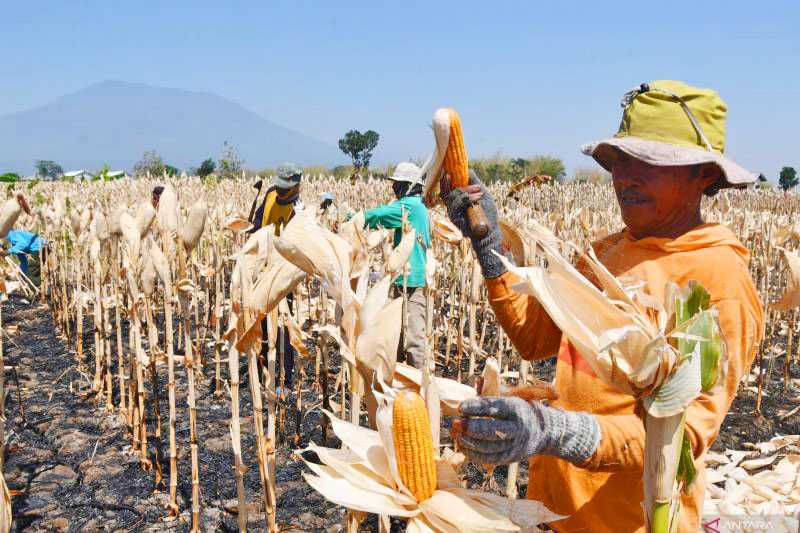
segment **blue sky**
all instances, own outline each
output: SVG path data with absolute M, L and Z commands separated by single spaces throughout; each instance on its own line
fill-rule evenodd
M 434 108 L 449 104 L 461 112 L 469 154 L 525 156 L 546 153 L 564 158 L 570 170 L 593 163 L 579 153 L 580 144 L 613 133 L 619 121 L 619 98 L 628 88 L 652 79 L 672 78 L 717 89 L 729 105 L 727 154 L 746 167 L 774 179 L 782 165 L 800 166 L 800 1 L 581 2 L 411 1 L 111 2 L 5 2 L 2 8 L 4 34 L 0 46 L 0 114 L 29 109 L 98 81 L 115 79 L 217 93 L 273 120 L 333 144 L 347 128 L 374 129 L 383 137 L 373 159 L 379 163 L 427 155 L 433 144 L 428 124 Z

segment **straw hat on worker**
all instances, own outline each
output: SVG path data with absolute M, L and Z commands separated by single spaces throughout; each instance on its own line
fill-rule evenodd
M 613 137 L 582 146 L 582 152 L 593 157 L 602 167 L 610 172 L 620 152 L 653 166 L 687 166 L 712 163 L 720 170 L 721 178 L 711 192 L 730 187 L 742 187 L 757 180 L 756 176 L 724 156 L 727 106 L 718 93 L 712 90 L 693 87 L 683 82 L 671 80 L 658 80 L 643 84 L 625 94 L 621 103 L 624 111 L 618 132 Z

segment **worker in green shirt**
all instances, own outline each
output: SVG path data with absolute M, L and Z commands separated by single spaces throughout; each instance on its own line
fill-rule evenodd
M 399 244 L 403 235 L 402 223 L 404 211 L 407 213 L 407 221 L 416 231 L 417 238 L 410 257 L 407 280 L 402 275 L 395 280 L 393 289 L 395 297 L 401 297 L 405 285 L 407 293 L 407 306 L 403 315 L 407 317 L 398 348 L 398 359 L 421 369 L 426 347 L 425 327 L 426 319 L 425 277 L 426 251 L 430 244 L 430 231 L 428 211 L 422 201 L 422 181 L 420 168 L 408 161 L 398 164 L 392 176 L 388 177 L 392 184 L 392 189 L 397 199 L 390 203 L 365 211 L 365 226 L 372 229 L 380 227 L 394 230 L 394 247 Z

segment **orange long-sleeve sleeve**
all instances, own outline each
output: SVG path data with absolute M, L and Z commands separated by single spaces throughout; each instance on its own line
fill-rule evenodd
M 513 285 L 519 282 L 519 278 L 509 271 L 498 277 L 485 280 L 490 304 L 500 325 L 522 357 L 527 360 L 538 360 L 557 355 L 562 333 L 534 297 L 516 292 L 512 289 Z

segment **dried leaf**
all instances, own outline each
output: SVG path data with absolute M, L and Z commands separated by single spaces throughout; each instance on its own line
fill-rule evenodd
M 225 221 L 223 225 L 224 229 L 231 231 L 235 233 L 240 233 L 245 232 L 250 230 L 254 227 L 250 222 L 245 219 L 238 217 L 230 217 Z
M 404 234 L 399 244 L 394 249 L 387 259 L 385 267 L 387 271 L 395 276 L 401 273 L 409 259 L 413 250 L 416 238 L 416 230 L 412 228 L 410 231 Z
M 784 248 L 776 247 L 782 251 L 788 267 L 787 287 L 782 297 L 776 302 L 770 304 L 770 308 L 779 311 L 785 312 L 800 306 L 800 256 L 796 251 L 792 252 Z
M 197 244 L 203 232 L 208 211 L 208 207 L 205 200 L 201 199 L 192 206 L 189 211 L 186 222 L 181 228 L 181 237 L 183 244 L 187 251 L 192 251 Z

